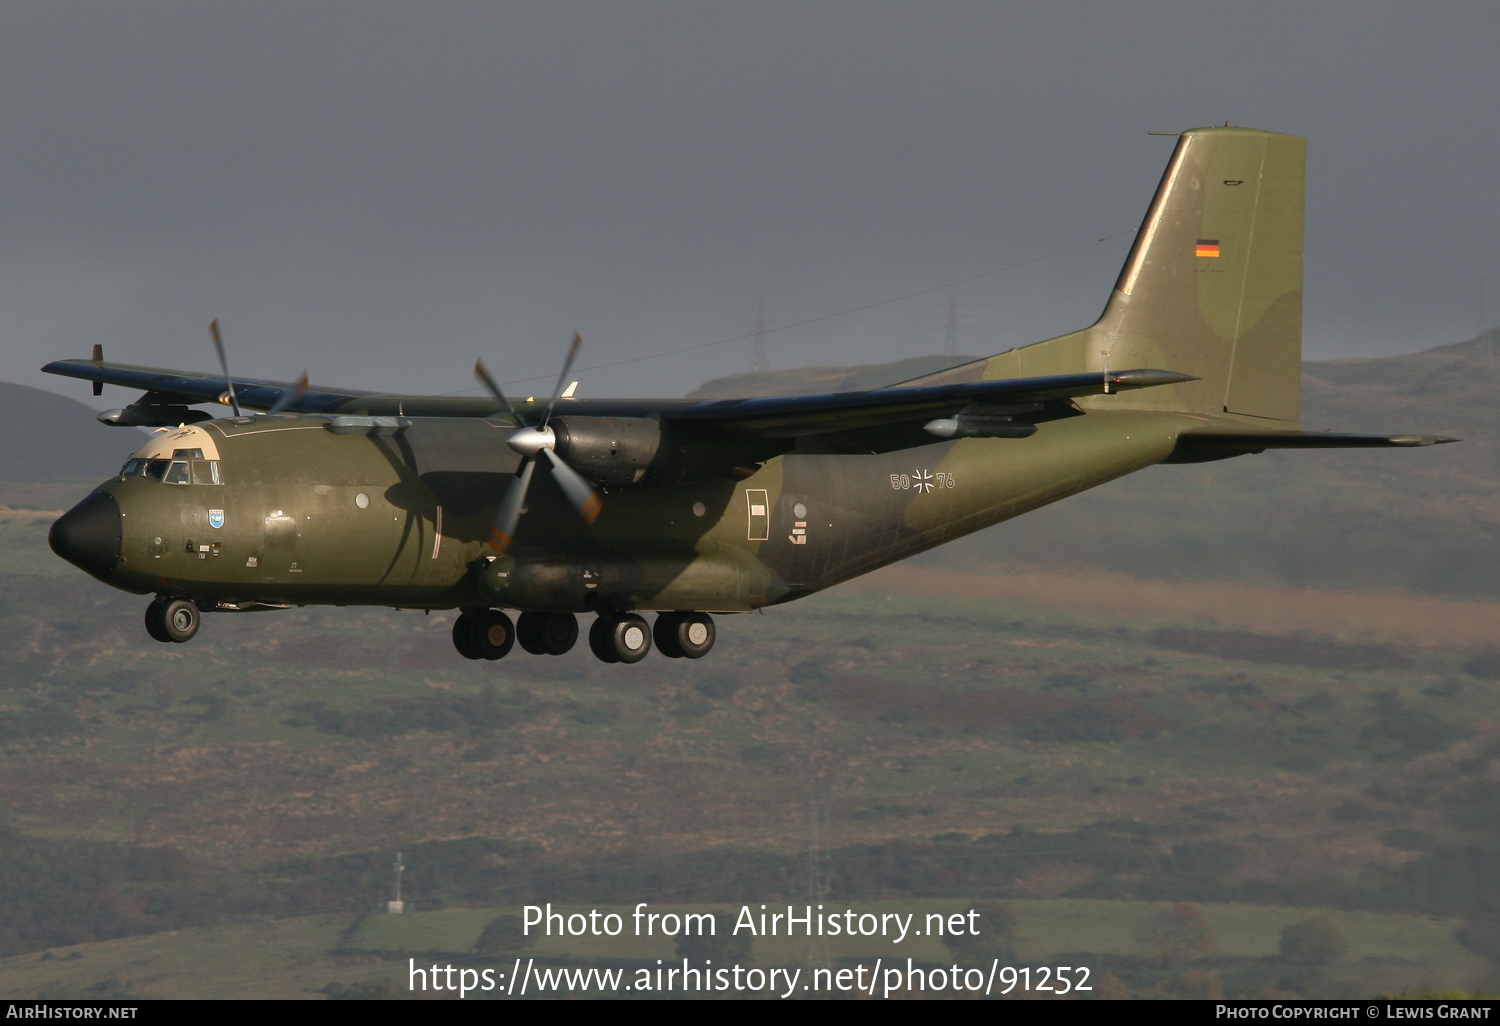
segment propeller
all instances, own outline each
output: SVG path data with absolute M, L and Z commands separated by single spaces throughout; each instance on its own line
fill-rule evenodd
M 234 414 L 237 418 L 242 415 L 238 402 L 234 384 L 229 373 L 224 347 L 217 318 L 210 322 L 210 331 L 226 383 L 229 402 L 233 409 Z
M 291 389 L 286 390 L 282 394 L 267 412 L 267 416 L 275 415 L 281 412 L 307 392 L 309 385 L 308 373 L 304 371 Z
M 538 459 L 546 459 L 553 477 L 565 497 L 588 525 L 594 523 L 602 510 L 602 504 L 592 485 L 555 453 L 556 436 L 548 424 L 572 365 L 581 347 L 581 336 L 575 333 L 550 400 L 537 427 L 528 425 L 491 377 L 481 361 L 476 362 L 475 375 L 507 412 L 517 429 L 507 437 L 507 444 L 523 457 L 515 477 L 507 487 L 490 532 L 489 546 L 498 555 L 503 555 L 512 544 Z

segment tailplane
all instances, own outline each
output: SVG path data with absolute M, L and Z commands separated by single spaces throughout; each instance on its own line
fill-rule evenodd
M 1213 127 L 1183 132 L 1102 316 L 1092 327 L 905 383 L 929 384 L 1154 367 L 1195 376 L 1196 381 L 1078 401 L 1090 409 L 1148 409 L 1212 415 L 1232 414 L 1291 427 L 1299 418 L 1305 139 L 1243 128 Z

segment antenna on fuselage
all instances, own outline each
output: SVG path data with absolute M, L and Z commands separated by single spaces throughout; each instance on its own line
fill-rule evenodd
M 233 409 L 234 416 L 238 418 L 242 415 L 238 403 L 234 384 L 229 373 L 225 351 L 222 340 L 218 321 L 215 317 L 210 323 L 210 331 L 226 383 L 228 400 Z

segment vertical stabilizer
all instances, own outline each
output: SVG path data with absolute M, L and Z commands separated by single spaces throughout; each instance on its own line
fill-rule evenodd
M 1005 378 L 1152 367 L 1195 375 L 1198 381 L 1079 401 L 1088 408 L 1151 409 L 1207 414 L 1230 414 L 1281 422 L 1297 422 L 1299 410 L 1305 139 L 1243 128 L 1213 127 L 1183 132 L 1101 319 L 1088 329 L 1011 351 L 923 379 L 921 383 Z

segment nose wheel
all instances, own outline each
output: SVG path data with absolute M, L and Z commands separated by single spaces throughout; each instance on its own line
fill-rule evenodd
M 187 600 L 158 598 L 148 605 L 145 614 L 145 624 L 148 634 L 157 641 L 183 643 L 193 638 L 199 629 L 200 613 L 195 603 Z

